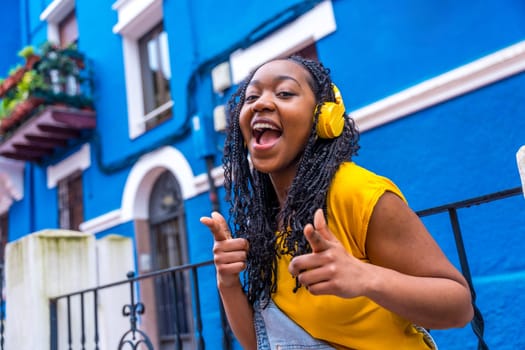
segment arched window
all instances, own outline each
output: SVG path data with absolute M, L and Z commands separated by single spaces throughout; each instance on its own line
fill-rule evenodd
M 153 187 L 150 198 L 149 211 L 153 270 L 159 270 L 188 263 L 187 254 L 186 233 L 184 209 L 184 204 L 179 185 L 175 177 L 169 171 L 165 171 L 159 177 Z M 155 295 L 158 315 L 157 320 L 161 349 L 171 346 L 175 343 L 183 343 L 192 342 L 191 302 L 189 276 L 186 272 L 178 271 L 168 275 L 163 275 L 155 280 Z

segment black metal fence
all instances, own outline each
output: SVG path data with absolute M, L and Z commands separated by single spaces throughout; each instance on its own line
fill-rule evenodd
M 58 311 L 59 303 L 63 302 L 66 318 L 60 320 L 68 324 L 60 330 L 66 330 L 67 335 L 61 339 L 67 338 L 67 344 L 60 344 L 61 350 L 67 345 L 67 349 L 77 349 L 79 345 L 81 349 L 100 349 L 100 339 L 98 301 L 104 290 L 129 285 L 129 303 L 122 306 L 122 316 L 129 318 L 129 328 L 121 335 L 117 350 L 131 349 L 150 350 L 155 349 L 150 335 L 138 327 L 138 320 L 146 311 L 145 304 L 137 299 L 136 287 L 144 280 L 152 280 L 157 284 L 164 285 L 164 290 L 157 291 L 156 297 L 171 295 L 174 300 L 165 302 L 161 307 L 162 316 L 158 323 L 161 328 L 170 330 L 173 335 L 170 349 L 183 349 L 183 337 L 188 338 L 189 326 L 181 313 L 180 305 L 184 302 L 177 299 L 177 294 L 167 289 L 178 289 L 177 283 L 189 277 L 191 281 L 193 311 L 191 336 L 195 349 L 205 350 L 201 305 L 200 288 L 198 276 L 198 269 L 212 265 L 214 261 L 207 261 L 195 264 L 178 266 L 137 276 L 133 272 L 129 272 L 126 280 L 116 282 L 63 295 L 50 299 L 50 350 L 59 350 L 59 322 Z M 217 305 L 217 310 L 221 315 L 221 324 L 223 337 L 222 342 L 223 349 L 231 349 L 233 340 L 221 305 Z M 72 299 L 78 307 L 80 320 L 74 320 L 72 316 Z M 90 332 L 86 331 L 86 322 L 89 318 L 93 322 Z M 86 303 L 88 299 L 93 310 L 87 310 Z M 79 331 L 73 329 L 75 325 L 80 327 Z
M 194 327 L 193 325 L 194 349 L 205 350 L 206 342 L 203 336 L 203 323 L 198 276 L 198 270 L 212 264 L 212 260 L 201 263 L 179 266 L 139 276 L 129 273 L 126 280 L 96 287 L 56 297 L 50 300 L 51 333 L 50 338 L 52 350 L 58 350 L 58 327 L 57 306 L 60 301 L 65 302 L 67 319 L 59 321 L 68 323 L 60 329 L 67 330 L 67 341 L 68 349 L 78 348 L 85 349 L 100 349 L 99 324 L 99 318 L 97 304 L 100 293 L 104 290 L 120 286 L 129 285 L 129 304 L 123 304 L 122 315 L 129 318 L 129 329 L 123 332 L 117 349 L 154 349 L 150 336 L 143 330 L 138 327 L 137 321 L 145 312 L 144 304 L 137 299 L 136 287 L 141 280 L 164 277 L 170 279 L 173 284 L 182 279 L 180 274 L 185 273 L 191 280 Z M 478 350 L 489 349 L 483 337 L 484 329 L 484 323 L 482 315 L 476 304 L 476 295 L 472 280 L 457 213 L 459 209 L 466 208 L 511 197 L 522 193 L 522 187 L 517 187 L 512 189 L 416 212 L 421 217 L 444 213 L 448 213 L 463 274 L 471 287 L 473 304 L 475 309 L 475 316 L 471 324 L 474 332 L 478 339 Z M 222 349 L 228 350 L 232 348 L 233 337 L 226 321 L 222 307 L 219 302 L 217 308 L 221 315 L 222 337 Z M 179 316 L 166 320 L 175 323 L 172 328 L 176 332 L 173 344 L 175 349 L 183 349 L 182 331 L 189 331 Z M 72 320 L 72 298 L 80 298 L 79 302 L 75 303 L 80 309 L 80 320 Z M 93 330 L 88 338 L 85 328 L 88 319 L 93 321 Z M 73 323 L 80 328 L 80 335 L 73 339 L 72 332 Z M 92 309 L 86 310 L 86 299 L 91 301 Z M 0 340 L 3 345 L 3 331 Z M 174 300 L 175 305 L 180 301 Z M 62 343 L 60 348 L 65 348 Z M 218 344 L 213 344 L 215 349 Z M 213 310 L 206 310 L 207 313 Z

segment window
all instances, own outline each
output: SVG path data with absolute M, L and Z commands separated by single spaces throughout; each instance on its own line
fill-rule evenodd
M 76 15 L 74 9 L 58 24 L 59 38 L 59 42 L 61 47 L 66 47 L 70 44 L 78 42 L 78 29 Z
M 82 177 L 82 172 L 75 172 L 75 173 L 59 181 L 57 185 L 58 189 L 59 224 L 60 229 L 64 229 L 79 230 L 79 226 L 83 221 L 83 200 Z
M 113 32 L 122 36 L 122 46 L 124 62 L 128 117 L 129 137 L 133 139 L 138 137 L 162 122 L 172 117 L 172 108 L 174 104 L 169 89 L 169 81 L 171 76 L 168 49 L 168 38 L 163 26 L 163 0 L 127 0 L 114 2 L 113 9 L 118 12 L 118 21 L 113 28 Z
M 292 55 L 296 55 L 309 59 L 318 61 L 318 57 L 317 50 L 315 43 L 313 43 L 297 51 L 292 53 Z
M 335 18 L 331 1 L 323 1 L 309 11 L 298 18 L 267 37 L 247 48 L 242 50 L 238 50 L 230 56 L 230 63 L 233 83 L 237 84 L 249 74 L 251 70 L 266 61 L 277 57 L 281 57 L 296 53 L 303 55 L 305 57 L 316 59 L 318 54 L 315 51 L 315 43 L 321 39 L 332 33 L 336 30 Z
M 179 184 L 174 175 L 168 171 L 164 171 L 157 180 L 152 189 L 149 206 L 149 215 L 153 261 L 153 268 L 159 270 L 188 263 L 184 209 L 184 204 Z M 191 309 L 190 284 L 188 271 L 176 271 L 169 275 L 161 276 L 155 279 L 156 302 L 158 313 L 158 327 L 161 344 L 161 348 L 170 348 L 174 346 L 178 338 L 187 343 L 193 342 L 192 336 Z
M 148 130 L 171 117 L 171 105 L 170 82 L 171 74 L 169 62 L 168 42 L 167 33 L 165 32 L 161 23 L 144 36 L 139 41 L 139 48 L 142 82 L 142 91 L 144 103 L 144 120 L 146 124 L 146 129 Z
M 47 39 L 51 42 L 59 44 L 63 47 L 70 43 L 76 42 L 78 38 L 78 30 L 75 12 L 75 0 L 52 0 L 41 14 L 39 19 L 47 22 Z

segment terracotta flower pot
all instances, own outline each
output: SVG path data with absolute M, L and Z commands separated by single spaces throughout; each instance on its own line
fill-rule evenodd
M 26 58 L 26 62 L 25 66 L 27 70 L 31 70 L 35 64 L 39 61 L 40 61 L 41 57 L 38 55 L 35 54 L 31 55 Z
M 29 116 L 35 111 L 37 107 L 41 105 L 45 101 L 41 98 L 31 97 L 17 104 L 9 116 L 3 119 L 0 124 L 0 131 L 5 133 L 14 127 L 23 122 L 25 118 Z

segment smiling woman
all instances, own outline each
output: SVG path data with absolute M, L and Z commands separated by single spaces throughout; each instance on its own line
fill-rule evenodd
M 352 160 L 358 149 L 358 134 L 353 119 L 346 115 L 341 94 L 331 80 L 328 70 L 321 63 L 294 56 L 270 61 L 257 68 L 244 82 L 229 101 L 229 127 L 224 149 L 225 187 L 229 195 L 233 225 L 232 230 L 218 212 L 200 219 L 214 235 L 214 260 L 217 271 L 217 284 L 232 329 L 245 349 L 275 349 L 283 347 L 326 349 L 437 349 L 426 328 L 462 327 L 473 318 L 469 288 L 464 278 L 447 259 L 415 213 L 410 209 L 400 189 L 390 180 L 361 167 Z M 240 277 L 242 272 L 245 276 L 243 286 Z
M 295 173 L 298 161 L 297 155 L 301 153 L 311 133 L 313 121 L 312 114 L 316 104 L 316 99 L 310 87 L 309 77 L 301 67 L 292 61 L 286 60 L 276 60 L 265 65 L 256 72 L 246 89 L 246 100 L 240 111 L 239 124 L 243 137 L 247 145 L 254 167 L 266 173 L 272 173 L 274 178 L 279 178 L 281 173 L 287 178 Z M 280 201 L 284 202 L 286 186 L 282 186 L 277 191 Z

